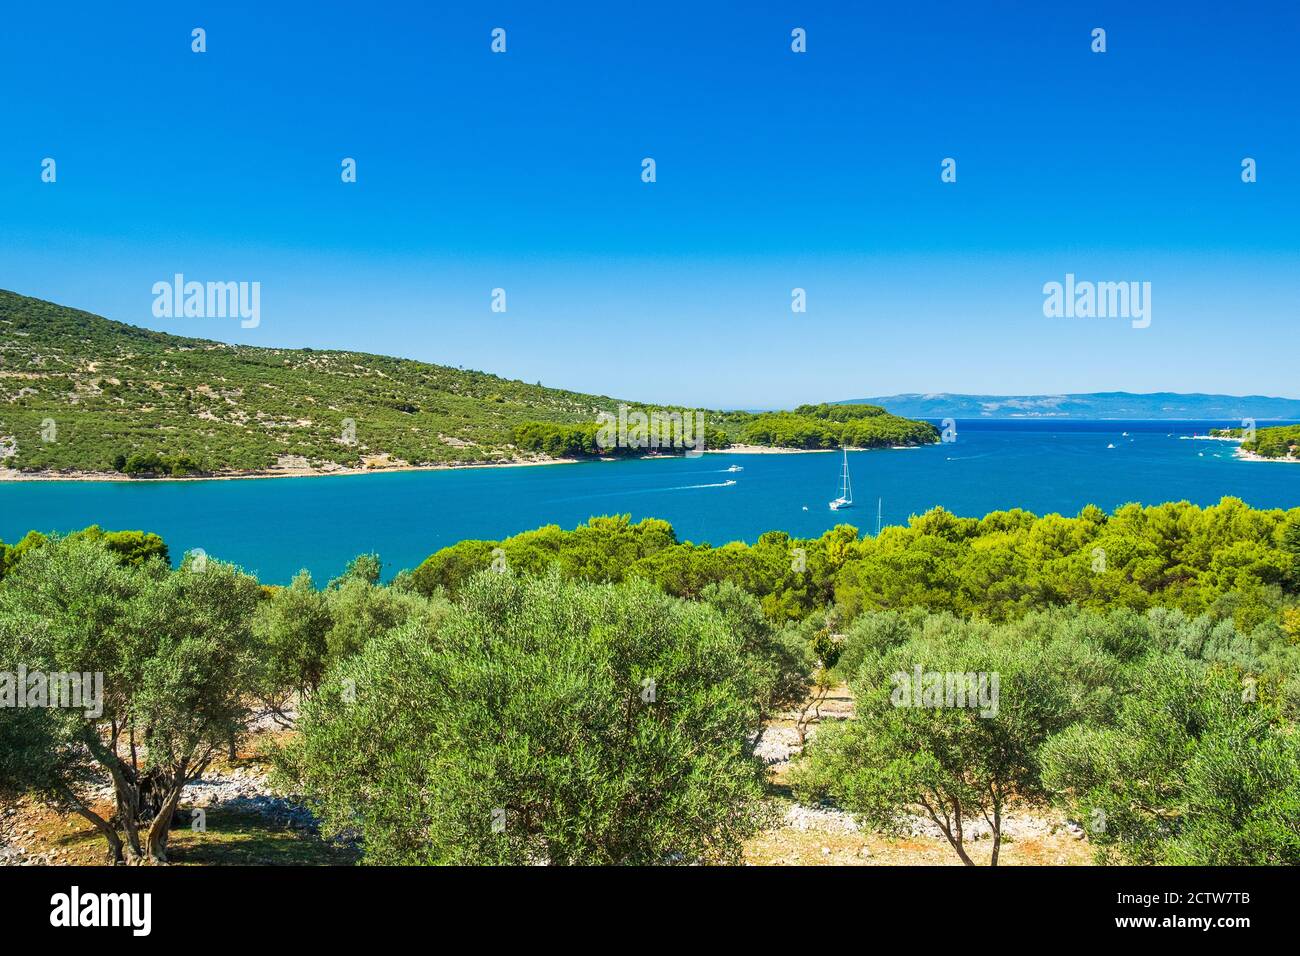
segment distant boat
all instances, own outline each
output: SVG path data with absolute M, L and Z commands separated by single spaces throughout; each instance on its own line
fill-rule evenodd
M 740 472 L 744 470 L 743 466 L 733 464 L 729 468 L 725 469 L 728 472 Z
M 736 485 L 737 481 L 733 479 L 730 479 L 723 482 L 723 486 L 729 486 Z
M 1114 449 L 1116 446 L 1112 443 L 1107 445 L 1108 450 L 1109 449 Z
M 836 511 L 852 507 L 853 503 L 851 484 L 847 459 L 847 450 L 843 449 L 843 456 L 841 492 L 840 496 L 829 504 L 830 509 Z

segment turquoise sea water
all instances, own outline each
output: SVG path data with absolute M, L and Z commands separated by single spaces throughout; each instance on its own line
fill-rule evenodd
M 1186 438 L 1230 422 L 958 422 L 957 442 L 922 448 L 849 453 L 857 507 L 832 513 L 827 503 L 838 494 L 840 454 L 738 455 L 712 453 L 696 459 L 668 459 L 273 480 L 162 482 L 0 482 L 0 538 L 11 543 L 29 530 L 70 531 L 96 523 L 108 529 L 143 529 L 163 535 L 176 559 L 193 547 L 242 566 L 269 583 L 286 583 L 299 568 L 308 568 L 320 584 L 338 574 L 356 553 L 377 551 L 388 574 L 416 565 L 435 550 L 465 538 L 498 538 L 551 523 L 570 529 L 592 515 L 627 513 L 669 520 L 681 539 L 721 544 L 734 540 L 754 541 L 763 531 L 781 529 L 805 538 L 844 522 L 874 533 L 878 498 L 883 499 L 884 524 L 896 524 L 939 504 L 960 515 L 975 516 L 1010 507 L 1072 515 L 1089 502 L 1109 510 L 1126 502 L 1156 503 L 1183 499 L 1209 505 L 1230 494 L 1258 507 L 1300 506 L 1300 465 L 1236 461 L 1229 443 Z M 740 473 L 725 472 L 732 463 L 744 467 Z

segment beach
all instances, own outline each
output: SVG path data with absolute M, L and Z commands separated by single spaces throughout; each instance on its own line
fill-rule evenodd
M 477 469 L 513 468 L 579 463 L 585 461 L 616 461 L 625 459 L 606 457 L 588 459 L 535 457 L 492 462 L 459 462 L 419 465 L 386 462 L 363 467 L 347 466 L 326 467 L 297 464 L 251 471 L 225 471 L 182 476 L 134 476 L 113 471 L 103 472 L 78 470 L 70 471 L 26 471 L 10 468 L 0 468 L 0 482 L 15 481 L 190 482 L 295 478 Z M 740 454 L 794 454 L 831 452 L 839 449 L 807 449 L 746 445 L 734 445 L 724 448 L 703 449 L 705 453 Z M 685 456 L 659 453 L 649 453 L 635 458 L 650 459 L 671 459 Z

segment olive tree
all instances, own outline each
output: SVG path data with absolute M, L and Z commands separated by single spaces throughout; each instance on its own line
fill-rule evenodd
M 1274 689 L 1232 666 L 1205 663 L 1173 655 L 1153 655 L 1141 668 L 1132 691 L 1124 697 L 1114 726 L 1076 725 L 1053 738 L 1043 747 L 1044 780 L 1087 828 L 1100 861 L 1144 864 L 1251 865 L 1300 865 L 1300 746 L 1292 726 L 1281 718 Z
M 443 611 L 443 599 L 437 596 L 425 597 L 413 590 L 378 584 L 378 561 L 369 555 L 361 555 L 349 565 L 348 573 L 330 583 L 322 593 L 328 618 L 328 630 L 325 636 L 325 663 L 341 660 L 356 654 L 375 636 L 414 619 L 424 620 L 428 624 L 434 623 Z
M 253 631 L 259 645 L 259 669 L 256 695 L 266 714 L 282 727 L 291 727 L 293 722 L 290 711 L 292 703 L 315 691 L 323 677 L 327 652 L 327 639 L 333 622 L 325 595 L 315 588 L 310 574 L 304 570 L 294 577 L 289 586 L 272 588 L 268 597 L 258 606 L 253 619 Z
M 898 627 L 907 623 L 892 615 L 881 629 L 859 628 L 889 637 L 872 648 L 857 648 L 857 671 L 850 682 L 855 698 L 855 717 L 841 725 L 822 727 L 792 771 L 793 789 L 805 798 L 829 797 L 870 824 L 890 832 L 903 829 L 920 815 L 936 825 L 964 865 L 975 865 L 965 843 L 968 823 L 983 818 L 992 833 L 990 865 L 998 865 L 1003 823 L 1009 799 L 1045 798 L 1037 755 L 1042 742 L 1089 711 L 1108 682 L 1111 670 L 1102 651 L 1074 640 L 1058 640 L 1048 631 L 1035 635 L 1020 627 L 967 624 L 946 616 L 912 621 L 916 629 L 898 643 Z
M 304 708 L 299 737 L 281 754 L 280 769 L 306 796 L 330 833 L 360 831 L 367 862 L 383 864 L 466 863 L 633 864 L 737 860 L 742 842 L 762 820 L 763 771 L 748 742 L 773 686 L 749 658 L 744 641 L 710 606 L 673 599 L 646 582 L 598 585 L 485 571 L 461 587 L 456 604 L 436 623 L 416 619 L 374 638 L 354 656 L 339 662 Z
M 0 585 L 0 670 L 102 675 L 102 698 L 94 707 L 14 711 L 4 716 L 4 735 L 23 744 L 2 763 L 9 787 L 32 792 L 91 821 L 105 837 L 110 862 L 166 862 L 169 830 L 185 785 L 198 778 L 222 745 L 243 730 L 255 656 L 250 621 L 261 592 L 255 580 L 230 566 L 209 560 L 172 571 L 158 558 L 132 566 L 99 540 L 56 539 L 27 555 Z M 92 786 L 106 776 L 113 783 L 114 809 L 107 815 L 96 809 Z

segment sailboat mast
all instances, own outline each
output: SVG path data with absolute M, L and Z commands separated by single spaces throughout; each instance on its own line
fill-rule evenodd
M 883 497 L 878 498 L 877 532 L 877 538 L 880 535 L 882 523 L 882 517 Z
M 831 511 L 852 506 L 852 491 L 847 458 L 847 448 L 842 445 L 842 455 L 841 488 L 839 497 L 830 503 Z

